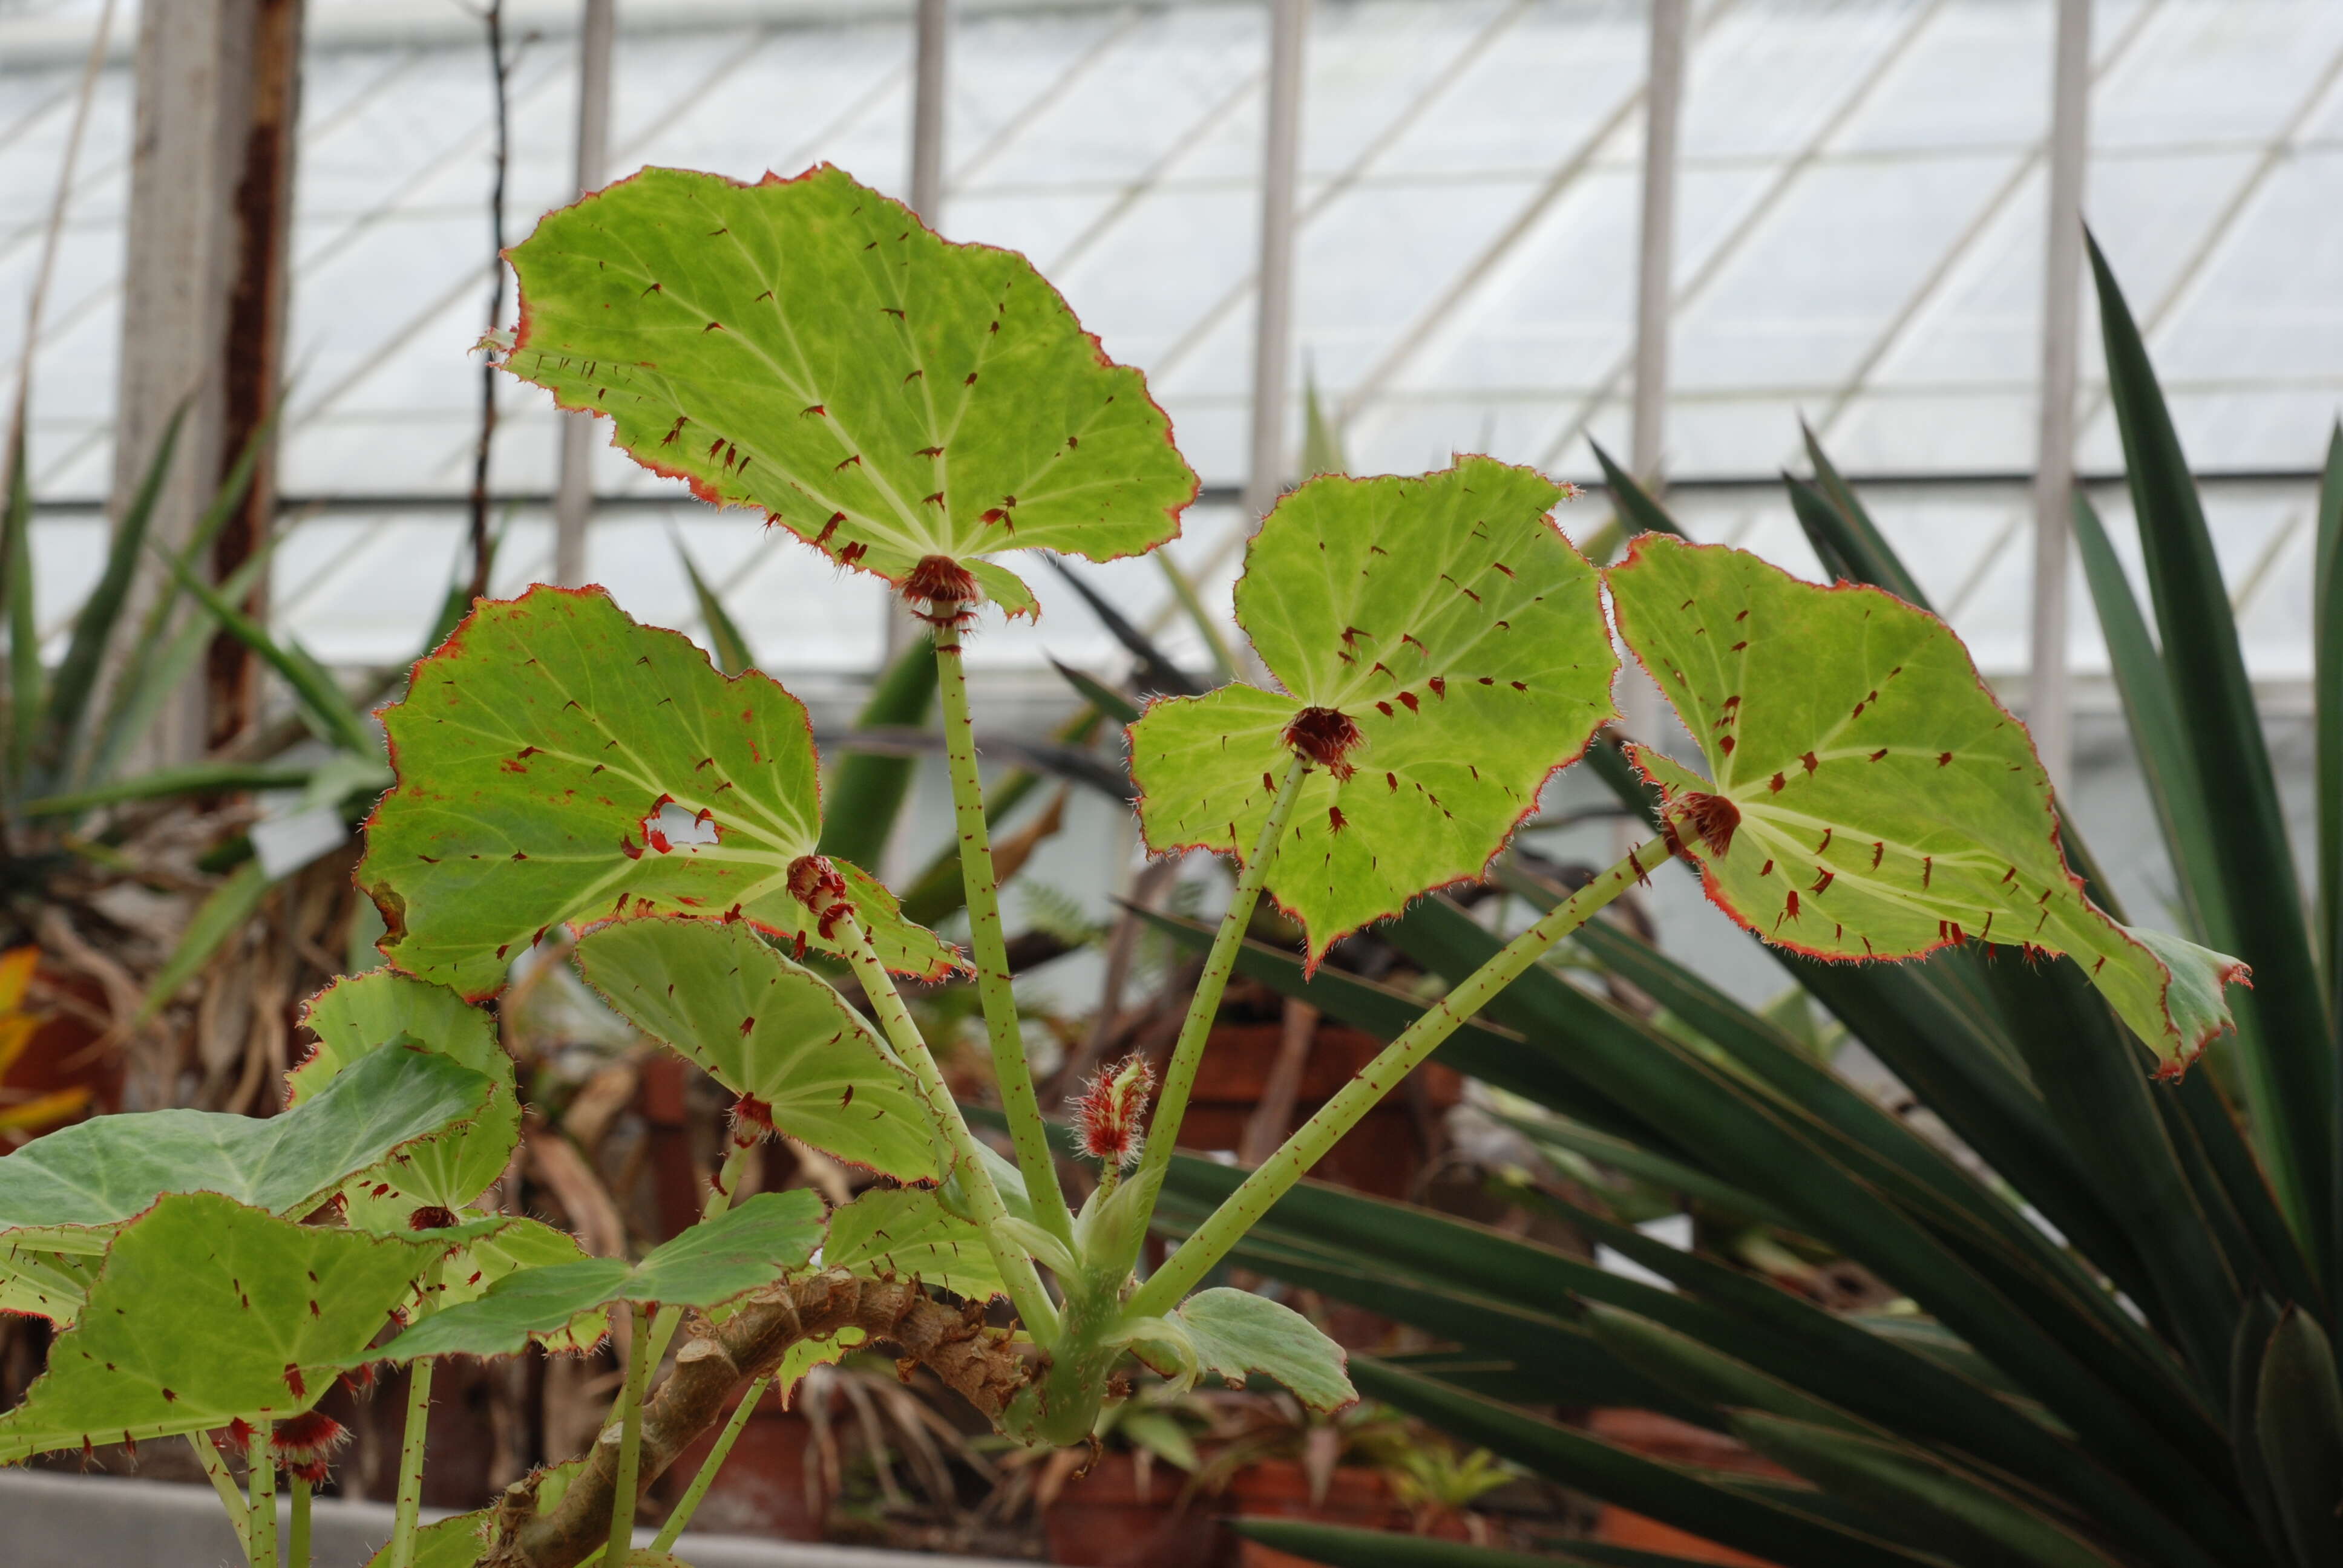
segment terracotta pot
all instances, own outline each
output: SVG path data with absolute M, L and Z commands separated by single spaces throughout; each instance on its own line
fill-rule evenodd
M 1161 1462 L 1151 1466 L 1144 1485 L 1135 1458 L 1126 1452 L 1101 1454 L 1085 1473 L 1070 1480 L 1042 1517 L 1051 1563 L 1071 1568 L 1225 1568 L 1235 1560 L 1227 1543 L 1232 1538 L 1219 1524 L 1213 1500 L 1202 1497 L 1182 1499 L 1188 1477 Z
M 814 1439 L 811 1425 L 801 1413 L 782 1409 L 769 1391 L 749 1420 L 691 1521 L 694 1531 L 814 1542 L 823 1540 L 826 1512 L 812 1489 Z M 691 1485 L 721 1428 L 720 1424 L 701 1434 L 679 1455 L 657 1483 L 656 1494 L 671 1505 Z
M 1263 1461 L 1239 1473 L 1220 1501 L 1222 1514 L 1233 1517 L 1297 1519 L 1332 1525 L 1404 1532 L 1412 1528 L 1409 1512 L 1395 1501 L 1384 1475 L 1374 1470 L 1347 1467 L 1335 1470 L 1322 1502 L 1312 1503 L 1306 1472 L 1298 1462 Z M 1243 1568 L 1311 1568 L 1310 1561 L 1241 1537 L 1238 1561 Z
M 1586 1423 L 1591 1432 L 1623 1449 L 1667 1462 L 1795 1482 L 1795 1475 L 1731 1437 L 1645 1411 L 1613 1408 L 1593 1412 Z M 1664 1553 L 1694 1562 L 1755 1568 L 1775 1568 L 1772 1563 L 1605 1503 L 1598 1517 L 1594 1538 L 1605 1543 Z
M 1283 1035 L 1282 1024 L 1223 1024 L 1213 1029 L 1179 1135 L 1180 1147 L 1205 1151 L 1236 1149 L 1264 1091 Z M 1396 1199 L 1409 1197 L 1428 1154 L 1404 1090 L 1375 1107 L 1308 1174 L 1372 1195 Z M 1322 1023 L 1316 1031 L 1296 1098 L 1293 1124 L 1298 1125 L 1341 1089 L 1380 1051 L 1383 1042 L 1360 1030 Z M 1453 1070 L 1430 1062 L 1416 1072 L 1433 1109 L 1446 1109 L 1461 1098 L 1461 1081 Z

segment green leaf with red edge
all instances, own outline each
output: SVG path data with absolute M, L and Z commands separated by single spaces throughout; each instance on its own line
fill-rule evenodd
M 1235 596 L 1237 615 L 1282 692 L 1241 684 L 1152 704 L 1130 731 L 1142 827 L 1154 851 L 1193 846 L 1248 858 L 1292 751 L 1285 731 L 1305 709 L 1332 709 L 1355 729 L 1355 744 L 1309 774 L 1266 889 L 1305 925 L 1312 960 L 1342 934 L 1396 911 L 1425 890 L 1478 874 L 1536 801 L 1546 777 L 1581 754 L 1596 727 L 1614 715 L 1609 690 L 1617 666 L 1603 618 L 1596 576 L 1548 516 L 1564 490 L 1534 471 L 1468 456 L 1449 469 L 1413 477 L 1315 478 L 1282 499 L 1252 543 Z
M 835 990 L 741 925 L 672 919 L 621 921 L 588 934 L 577 953 L 584 977 L 636 1027 L 679 1050 L 734 1093 L 759 1101 L 774 1129 L 844 1161 L 907 1181 L 933 1178 L 940 1169 L 933 1133 L 939 1116 L 923 1103 L 909 1071 Z
M 352 1359 L 402 1362 L 449 1354 L 485 1356 L 516 1353 L 530 1342 L 590 1342 L 597 1337 L 589 1326 L 613 1302 L 634 1302 L 709 1308 L 738 1299 L 803 1268 L 822 1239 L 825 1221 L 820 1199 L 809 1190 L 754 1194 L 718 1217 L 698 1223 L 629 1266 L 623 1259 L 592 1258 L 514 1272 L 491 1286 L 476 1300 L 449 1307 L 422 1321 L 380 1349 Z
M 405 1231 L 417 1208 L 463 1209 L 480 1196 L 508 1168 L 519 1136 L 520 1116 L 513 1067 L 488 1015 L 450 990 L 385 969 L 337 980 L 304 1004 L 303 1022 L 317 1038 L 312 1052 L 287 1075 L 287 1107 L 304 1104 L 348 1066 L 396 1040 L 447 1058 L 488 1078 L 492 1086 L 487 1109 L 461 1127 L 401 1151 L 347 1182 L 342 1191 L 347 1221 L 359 1229 L 385 1231 Z
M 52 1343 L 45 1371 L 17 1407 L 0 1418 L 0 1464 L 57 1449 L 204 1431 L 243 1418 L 255 1423 L 303 1412 L 331 1385 L 335 1371 L 359 1356 L 437 1250 L 437 1242 L 299 1224 L 211 1193 L 166 1195 L 114 1241 L 78 1324 Z
M 816 759 L 804 705 L 761 672 L 726 678 L 689 638 L 632 621 L 601 591 L 536 588 L 514 600 L 482 603 L 440 649 L 418 664 L 407 699 L 382 711 L 399 781 L 376 809 L 358 879 L 381 909 L 389 931 L 381 949 L 401 970 L 478 999 L 500 987 L 509 960 L 553 927 L 655 913 L 742 919 L 774 936 L 838 950 L 787 886 L 789 864 L 814 850 L 820 829 Z M 850 900 L 890 970 L 939 979 L 959 961 L 953 949 L 901 918 L 891 895 L 858 869 L 840 862 Z
M 1172 538 L 1198 485 L 1137 370 L 1113 364 L 1023 256 L 986 246 L 946 244 L 900 205 L 825 164 L 795 177 L 744 185 L 713 175 L 650 167 L 548 216 L 510 255 L 521 288 L 521 324 L 505 368 L 553 392 L 559 405 L 610 417 L 616 444 L 649 468 L 687 479 L 705 500 L 756 508 L 840 561 L 900 583 L 920 558 L 940 554 L 965 564 L 1010 615 L 1034 613 L 1032 594 L 1014 574 L 976 558 L 999 549 L 1037 546 L 1101 560 L 1147 550 Z
M 1607 576 L 1621 632 L 1703 749 L 1714 782 L 1644 747 L 1634 758 L 1669 799 L 1665 814 L 1718 906 L 1764 939 L 1825 960 L 1906 959 L 1971 939 L 2074 956 L 2127 1023 L 2177 1072 L 2230 1022 L 2223 990 L 2244 966 L 2171 936 L 2122 927 L 2090 902 L 2059 854 L 2049 784 L 2025 729 L 1984 687 L 1965 648 L 1943 622 L 1875 588 L 1809 585 L 1745 552 L 1646 535 Z

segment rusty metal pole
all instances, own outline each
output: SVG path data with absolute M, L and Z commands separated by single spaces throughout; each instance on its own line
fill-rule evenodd
M 158 543 L 184 545 L 221 480 L 275 408 L 280 389 L 303 12 L 302 0 L 176 0 L 141 7 L 116 415 L 114 491 L 118 507 L 133 493 L 175 408 L 189 401 L 189 417 L 173 470 L 159 497 L 153 527 Z M 247 729 L 257 719 L 258 671 L 247 650 L 223 636 L 208 649 L 202 687 L 169 707 L 143 747 L 148 761 L 185 760 Z M 264 452 L 250 495 L 213 541 L 210 567 L 220 577 L 248 562 L 267 538 L 275 504 L 273 453 Z M 266 588 L 256 586 L 246 608 L 265 614 Z
M 2059 0 L 2053 83 L 2053 112 L 2048 154 L 2048 198 L 2036 479 L 2034 491 L 2036 530 L 2027 720 L 2036 748 L 2056 789 L 2072 781 L 2073 739 L 2068 653 L 2071 515 L 2073 507 L 2083 238 L 2082 198 L 2086 170 L 2090 65 L 2090 0 Z

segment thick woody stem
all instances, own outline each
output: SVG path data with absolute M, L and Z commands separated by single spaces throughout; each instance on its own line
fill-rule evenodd
M 649 1486 L 689 1444 L 726 1415 L 741 1380 L 767 1375 L 800 1340 L 827 1338 L 853 1326 L 924 1366 L 992 1418 L 1031 1376 L 1031 1364 L 1013 1349 L 1005 1335 L 985 1330 L 980 1318 L 931 1301 L 912 1282 L 872 1282 L 831 1271 L 761 1292 L 719 1327 L 695 1322 L 696 1334 L 678 1352 L 673 1370 L 641 1411 L 638 1487 Z M 497 1506 L 498 1537 L 483 1561 L 484 1568 L 572 1568 L 607 1543 L 618 1479 L 619 1445 L 606 1432 L 585 1468 L 551 1509 L 538 1512 L 535 1476 L 508 1489 Z

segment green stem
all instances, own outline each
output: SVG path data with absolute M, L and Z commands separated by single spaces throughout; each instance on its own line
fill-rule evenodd
M 1553 946 L 1666 858 L 1665 839 L 1655 837 L 1635 847 L 1623 859 L 1523 931 L 1394 1040 L 1244 1181 L 1130 1299 L 1125 1315 L 1131 1318 L 1163 1314 L 1173 1309 L 1287 1191 L 1408 1073 Z
M 251 1455 L 248 1545 L 250 1568 L 278 1568 L 277 1514 L 275 1497 L 276 1465 L 267 1445 L 266 1422 L 262 1423 L 264 1430 L 254 1438 Z
M 311 1568 L 311 1491 L 308 1482 L 296 1475 L 291 1481 L 291 1502 L 290 1528 L 287 1547 L 287 1568 Z
M 729 1208 L 753 1146 L 733 1141 L 704 1202 L 701 1221 L 715 1220 Z M 653 1323 L 649 1365 L 655 1370 L 660 1363 L 680 1323 L 681 1307 L 662 1304 Z
M 409 1384 L 395 1503 L 394 1533 L 388 1547 L 387 1568 L 412 1568 L 419 1506 L 426 1437 L 434 1362 L 425 1358 L 410 1363 Z
M 943 1131 L 960 1171 L 962 1191 L 1025 1330 L 1037 1341 L 1048 1344 L 1054 1337 L 1060 1317 L 1027 1251 L 1002 1234 L 999 1223 L 1009 1212 L 978 1151 L 977 1141 L 892 979 L 876 955 L 874 947 L 857 921 L 845 944 L 847 954 L 890 1043 L 910 1071 L 937 1126 Z
M 769 1383 L 772 1374 L 769 1373 L 753 1381 L 712 1446 L 710 1452 L 688 1489 L 662 1527 L 650 1549 L 654 1553 L 669 1553 L 705 1495 Z
M 978 984 L 998 1089 L 1036 1219 L 1043 1229 L 1072 1246 L 1072 1222 L 1056 1171 L 1022 1040 L 1008 968 L 1006 944 L 972 733 L 965 672 L 957 635 L 940 629 L 936 650 L 948 761 Z M 955 606 L 937 605 L 936 613 L 948 619 Z
M 187 1442 L 196 1452 L 206 1476 L 215 1487 L 239 1540 L 249 1545 L 249 1513 L 243 1495 L 236 1486 L 223 1457 L 208 1434 L 198 1432 L 186 1433 Z
M 1290 759 L 1216 933 L 1167 1067 L 1136 1180 L 1146 1187 L 1139 1196 L 1150 1204 L 1168 1164 L 1209 1037 L 1254 909 L 1311 767 L 1298 752 Z
M 641 1439 L 641 1409 L 649 1369 L 650 1322 L 649 1309 L 639 1302 L 632 1306 L 633 1327 L 627 1377 L 620 1402 L 621 1440 L 615 1480 L 609 1542 L 603 1560 L 604 1568 L 622 1568 L 630 1553 L 639 1482 Z

